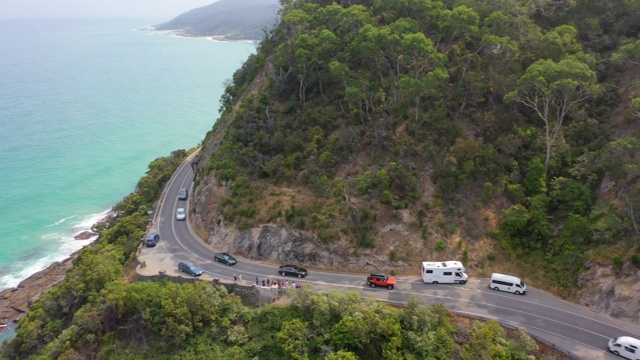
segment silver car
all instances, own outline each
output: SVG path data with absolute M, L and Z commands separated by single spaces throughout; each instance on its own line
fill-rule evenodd
M 186 200 L 188 197 L 188 192 L 186 188 L 181 188 L 178 193 L 178 199 L 181 200 Z
M 176 211 L 176 220 L 181 221 L 186 220 L 186 212 L 184 208 L 178 208 Z

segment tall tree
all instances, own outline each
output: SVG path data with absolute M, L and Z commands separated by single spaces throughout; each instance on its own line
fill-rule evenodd
M 570 110 L 579 103 L 598 93 L 600 88 L 597 82 L 596 74 L 588 63 L 589 57 L 583 56 L 569 56 L 557 62 L 550 60 L 539 60 L 528 67 L 524 75 L 517 81 L 517 88 L 504 98 L 508 101 L 516 101 L 532 109 L 545 124 L 546 155 L 545 160 L 545 173 L 547 173 L 552 149 L 562 129 L 563 124 Z

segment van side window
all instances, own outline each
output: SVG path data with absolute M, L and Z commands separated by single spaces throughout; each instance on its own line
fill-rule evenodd
M 433 273 L 433 270 L 426 270 L 426 273 L 430 274 Z
M 451 276 L 452 274 L 452 272 L 444 272 L 443 275 L 446 276 Z
M 634 348 L 627 346 L 625 346 L 625 350 L 633 354 L 634 353 L 636 352 Z
M 512 286 L 514 285 L 513 283 L 497 280 L 492 280 L 492 283 L 508 286 Z

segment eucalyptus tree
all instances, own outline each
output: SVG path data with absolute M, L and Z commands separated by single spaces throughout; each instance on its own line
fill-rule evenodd
M 557 62 L 550 59 L 539 60 L 529 66 L 517 82 L 517 88 L 505 96 L 506 101 L 515 101 L 533 110 L 536 115 L 544 122 L 545 128 L 546 154 L 544 165 L 546 174 L 548 174 L 549 163 L 553 146 L 561 133 L 564 122 L 569 112 L 580 103 L 600 92 L 596 74 L 591 68 L 590 57 L 584 56 L 569 56 Z

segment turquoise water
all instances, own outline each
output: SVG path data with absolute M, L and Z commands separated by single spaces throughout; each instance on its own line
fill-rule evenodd
M 218 117 L 219 100 L 224 90 L 223 84 L 255 49 L 255 44 L 218 42 L 202 38 L 181 38 L 166 33 L 138 30 L 167 19 L 96 19 L 86 20 L 0 19 L 0 176 L 0 290 L 15 286 L 26 277 L 65 257 L 89 242 L 73 240 L 73 235 L 91 226 L 113 205 L 133 190 L 137 181 L 145 172 L 150 161 L 173 151 L 197 146 Z

